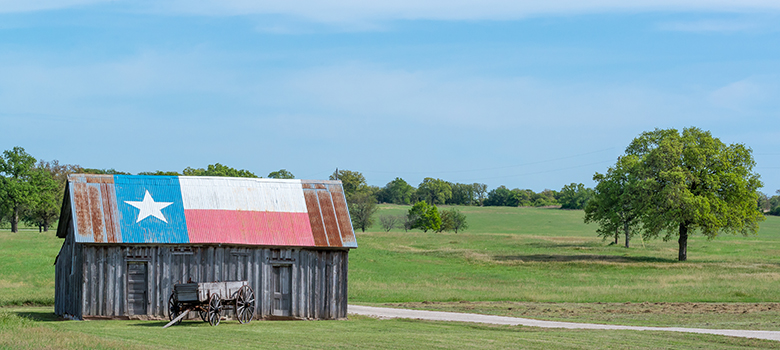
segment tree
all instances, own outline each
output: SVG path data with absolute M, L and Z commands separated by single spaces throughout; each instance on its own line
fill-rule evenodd
M 502 185 L 488 192 L 487 198 L 483 201 L 485 206 L 507 206 L 510 201 L 511 201 L 512 193 L 506 186 Z
M 483 206 L 484 201 L 486 197 L 487 191 L 487 185 L 482 183 L 473 183 L 472 185 L 475 196 L 479 206 Z
M 351 195 L 348 203 L 348 207 L 351 219 L 354 226 L 361 229 L 363 233 L 365 230 L 373 225 L 373 216 L 378 209 L 375 197 L 370 192 L 359 192 Z
M 769 199 L 770 206 L 771 208 L 769 212 L 770 215 L 780 216 L 780 190 L 776 190 L 777 195 L 773 196 Z
M 23 209 L 34 202 L 36 195 L 35 187 L 33 183 L 34 169 L 36 159 L 30 155 L 21 147 L 16 146 L 11 150 L 6 150 L 0 158 L 0 201 L 10 212 L 8 214 L 12 232 L 18 232 L 18 223 Z
M 557 196 L 557 192 L 549 189 L 545 189 L 534 196 L 533 206 L 537 207 L 550 206 L 554 206 L 560 203 L 555 199 Z
M 615 244 L 617 244 L 620 230 L 625 234 L 625 247 L 630 248 L 631 232 L 636 230 L 640 222 L 644 203 L 643 203 L 645 192 L 642 187 L 639 169 L 641 165 L 636 155 L 621 156 L 614 166 L 609 168 L 605 175 L 596 173 L 593 178 L 597 183 L 593 197 L 585 206 L 585 223 L 595 222 L 599 224 L 598 234 L 603 237 L 615 237 Z
M 268 178 L 281 179 L 295 179 L 295 177 L 292 173 L 285 169 L 280 169 L 280 170 L 272 172 L 268 174 Z
M 626 154 L 638 157 L 642 163 L 639 168 L 644 194 L 642 216 L 643 231 L 650 238 L 665 232 L 664 240 L 678 235 L 678 261 L 687 261 L 687 243 L 689 234 L 697 231 L 712 239 L 721 231 L 746 235 L 758 232 L 758 222 L 765 218 L 757 209 L 757 189 L 762 186 L 759 175 L 752 170 L 755 164 L 750 149 L 741 144 L 726 145 L 706 131 L 691 126 L 680 133 L 674 129 L 645 132 L 633 140 L 626 150 Z
M 347 170 L 339 170 L 337 169 L 334 173 L 330 175 L 329 180 L 340 180 L 346 196 L 349 200 L 349 196 L 353 194 L 363 190 L 367 186 L 365 178 L 360 172 Z
M 580 183 L 578 184 L 572 183 L 568 185 L 565 185 L 558 195 L 557 201 L 561 204 L 561 209 L 584 209 L 585 205 L 593 197 L 593 190 L 589 188 L 585 188 L 584 184 Z
M 452 197 L 452 190 L 450 184 L 443 180 L 430 178 L 428 177 L 423 180 L 418 187 L 417 192 L 418 198 L 427 202 L 432 205 L 439 204 L 444 204 L 448 199 Z
M 259 177 L 253 173 L 249 171 L 244 169 L 238 170 L 234 168 L 220 164 L 221 163 L 217 163 L 212 165 L 208 165 L 206 169 L 200 168 L 195 169 L 190 167 L 185 168 L 182 173 L 186 176 L 213 176 L 236 177 L 255 178 Z
M 440 231 L 453 231 L 457 233 L 468 228 L 468 224 L 466 220 L 466 215 L 454 208 L 450 208 L 452 209 L 442 211 L 441 216 L 442 223 L 441 226 Z
M 400 221 L 401 221 L 399 217 L 395 215 L 383 215 L 381 216 L 380 217 L 380 224 L 382 228 L 385 232 L 388 232 L 397 226 Z
M 408 210 L 408 216 L 410 219 L 412 229 L 417 228 L 427 232 L 428 230 L 437 231 L 440 229 L 442 221 L 437 209 L 435 205 L 428 205 L 424 200 L 416 203 Z
M 757 207 L 760 211 L 765 213 L 770 211 L 772 207 L 771 208 L 770 197 L 766 194 L 762 192 L 758 191 L 757 192 Z
M 44 168 L 37 167 L 32 173 L 31 182 L 35 190 L 35 195 L 23 210 L 22 218 L 27 224 L 37 226 L 40 231 L 48 231 L 48 228 L 60 217 L 60 207 L 63 196 L 60 185 L 54 178 L 51 173 Z
M 173 171 L 166 171 L 156 170 L 158 171 L 150 172 L 139 172 L 138 175 L 144 175 L 163 176 L 181 176 L 181 174 L 177 172 Z
M 451 186 L 452 195 L 449 200 L 446 201 L 447 204 L 464 205 L 471 205 L 476 202 L 474 188 L 471 184 L 453 183 L 447 183 Z
M 387 183 L 383 190 L 386 194 L 386 198 L 387 202 L 397 204 L 411 204 L 413 198 L 415 194 L 415 188 L 407 183 L 406 181 L 399 177 L 396 177 L 395 179 Z
M 112 168 L 110 169 L 99 169 L 87 168 L 83 168 L 80 172 L 87 174 L 98 174 L 119 175 L 132 175 L 128 172 L 125 172 L 116 170 Z

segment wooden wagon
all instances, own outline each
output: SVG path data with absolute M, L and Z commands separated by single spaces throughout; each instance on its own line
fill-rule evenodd
M 170 322 L 165 327 L 180 323 L 189 311 L 197 311 L 201 319 L 213 326 L 218 325 L 225 310 L 234 309 L 236 317 L 241 324 L 251 322 L 255 312 L 255 294 L 246 281 L 230 281 L 226 282 L 190 283 L 175 284 L 168 303 Z

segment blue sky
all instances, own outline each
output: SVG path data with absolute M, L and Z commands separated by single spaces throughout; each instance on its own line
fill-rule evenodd
M 752 148 L 767 194 L 780 189 L 780 3 L 773 1 L 594 1 L 447 1 L 375 3 L 349 0 L 285 2 L 257 1 L 112 1 L 0 1 L 0 150 L 20 146 L 39 159 L 133 172 L 203 167 L 217 162 L 262 175 L 285 167 L 299 178 L 326 178 L 336 168 L 361 171 L 372 185 L 382 186 L 397 176 L 416 186 L 425 177 L 514 188 L 556 189 L 575 181 L 593 187 L 592 175 L 610 167 L 632 139 L 646 130 L 695 126 L 709 131 L 726 143 L 742 143 Z

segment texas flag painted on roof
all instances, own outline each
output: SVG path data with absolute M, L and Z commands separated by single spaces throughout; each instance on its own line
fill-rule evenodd
M 67 211 L 75 229 L 75 242 L 86 243 L 240 244 L 245 245 L 355 248 L 357 245 L 340 181 L 292 180 L 216 177 L 100 175 L 77 174 L 69 176 L 66 201 L 63 205 L 63 218 Z M 60 226 L 58 236 L 65 237 L 60 231 L 66 226 Z

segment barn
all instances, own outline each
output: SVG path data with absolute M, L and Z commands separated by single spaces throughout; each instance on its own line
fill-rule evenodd
M 357 246 L 341 181 L 295 180 L 214 177 L 98 175 L 76 174 L 68 177 L 57 234 L 64 242 L 56 259 L 55 314 L 79 319 L 100 318 L 163 318 L 168 316 L 168 299 L 175 283 L 247 280 L 257 296 L 254 319 L 341 319 L 347 316 L 347 293 L 348 252 Z

